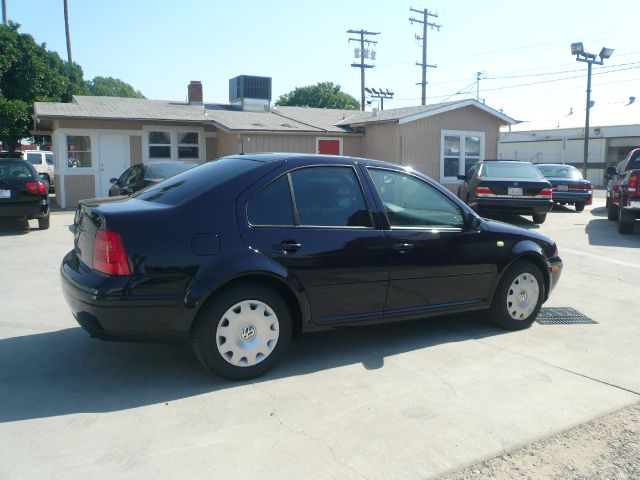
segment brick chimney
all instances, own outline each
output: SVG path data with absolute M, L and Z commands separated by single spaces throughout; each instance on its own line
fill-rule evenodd
M 203 89 L 201 81 L 191 81 L 188 87 L 188 101 L 191 105 L 192 103 L 199 104 L 203 104 Z

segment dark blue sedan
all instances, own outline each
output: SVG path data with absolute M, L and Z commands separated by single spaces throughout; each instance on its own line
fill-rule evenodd
M 584 210 L 585 205 L 592 205 L 593 186 L 590 182 L 584 179 L 578 169 L 570 165 L 558 164 L 535 164 L 542 173 L 552 183 L 552 197 L 553 201 L 562 205 L 570 204 L 575 206 L 575 211 L 580 212 Z
M 563 266 L 554 241 L 542 234 L 483 219 L 436 182 L 418 172 L 394 164 L 350 157 L 291 154 L 255 154 L 228 157 L 196 167 L 131 196 L 83 202 L 76 216 L 74 249 L 64 257 L 61 268 L 64 295 L 78 323 L 92 336 L 112 340 L 189 340 L 203 365 L 221 376 L 236 379 L 255 377 L 270 369 L 283 355 L 294 334 L 344 326 L 411 319 L 483 310 L 496 324 L 508 329 L 529 328 L 558 280 Z

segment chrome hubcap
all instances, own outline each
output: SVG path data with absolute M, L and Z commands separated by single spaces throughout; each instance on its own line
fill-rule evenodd
M 535 276 L 530 273 L 522 273 L 514 279 L 507 292 L 507 308 L 510 316 L 516 320 L 523 320 L 528 318 L 533 312 L 537 304 L 539 296 L 539 285 Z
M 225 312 L 216 330 L 216 344 L 219 352 L 226 361 L 235 366 L 245 367 L 252 366 L 261 362 L 271 354 L 277 343 L 279 336 L 279 324 L 277 316 L 270 306 L 259 300 L 245 300 L 234 305 Z

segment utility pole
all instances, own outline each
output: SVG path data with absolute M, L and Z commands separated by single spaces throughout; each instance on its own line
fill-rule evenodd
M 72 57 L 71 45 L 70 36 L 69 22 L 68 9 L 68 0 L 63 0 L 64 8 L 65 29 L 66 31 L 66 39 L 68 55 L 68 60 L 69 64 L 73 64 Z
M 365 111 L 365 69 L 374 67 L 374 65 L 365 63 L 365 58 L 371 57 L 371 60 L 375 60 L 375 51 L 371 51 L 371 55 L 368 49 L 365 48 L 365 44 L 368 46 L 377 44 L 377 41 L 369 40 L 364 36 L 379 35 L 381 32 L 370 32 L 363 29 L 359 30 L 348 30 L 347 33 L 354 34 L 359 34 L 359 38 L 349 38 L 349 43 L 353 41 L 360 43 L 360 48 L 355 50 L 355 58 L 359 57 L 360 63 L 352 63 L 350 66 L 361 69 L 361 110 Z
M 437 65 L 431 65 L 427 64 L 427 31 L 428 27 L 435 28 L 439 31 L 441 27 L 441 25 L 429 22 L 428 17 L 433 17 L 437 19 L 438 15 L 430 12 L 426 9 L 422 10 L 415 9 L 411 6 L 410 11 L 418 13 L 423 15 L 422 20 L 414 18 L 413 17 L 409 19 L 410 23 L 421 23 L 423 27 L 422 37 L 416 35 L 416 39 L 422 42 L 422 62 L 416 62 L 416 64 L 422 68 L 422 81 L 416 85 L 421 85 L 422 91 L 422 105 L 426 105 L 426 85 L 427 83 L 426 78 L 427 68 L 437 68 Z
M 3 25 L 7 25 L 6 3 L 6 0 L 2 0 L 2 17 Z

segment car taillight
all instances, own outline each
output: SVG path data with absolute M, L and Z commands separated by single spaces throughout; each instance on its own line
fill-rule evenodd
M 635 174 L 630 176 L 628 184 L 628 191 L 632 192 L 636 192 L 638 187 L 638 176 Z
M 47 193 L 45 184 L 42 182 L 26 182 L 25 187 L 30 193 L 37 194 L 45 194 Z
M 584 190 L 588 191 L 593 189 L 592 185 L 589 183 L 585 184 L 575 184 L 569 185 L 569 190 Z
M 130 275 L 131 273 L 125 249 L 123 244 L 121 235 L 117 232 L 100 229 L 96 232 L 94 244 L 93 263 L 93 268 L 102 273 L 110 275 Z
M 551 199 L 552 197 L 552 188 L 544 188 L 539 191 L 539 193 L 535 196 L 543 198 L 547 198 Z
M 479 197 L 484 197 L 493 196 L 493 193 L 492 193 L 490 188 L 488 187 L 478 186 L 476 189 L 476 196 Z

